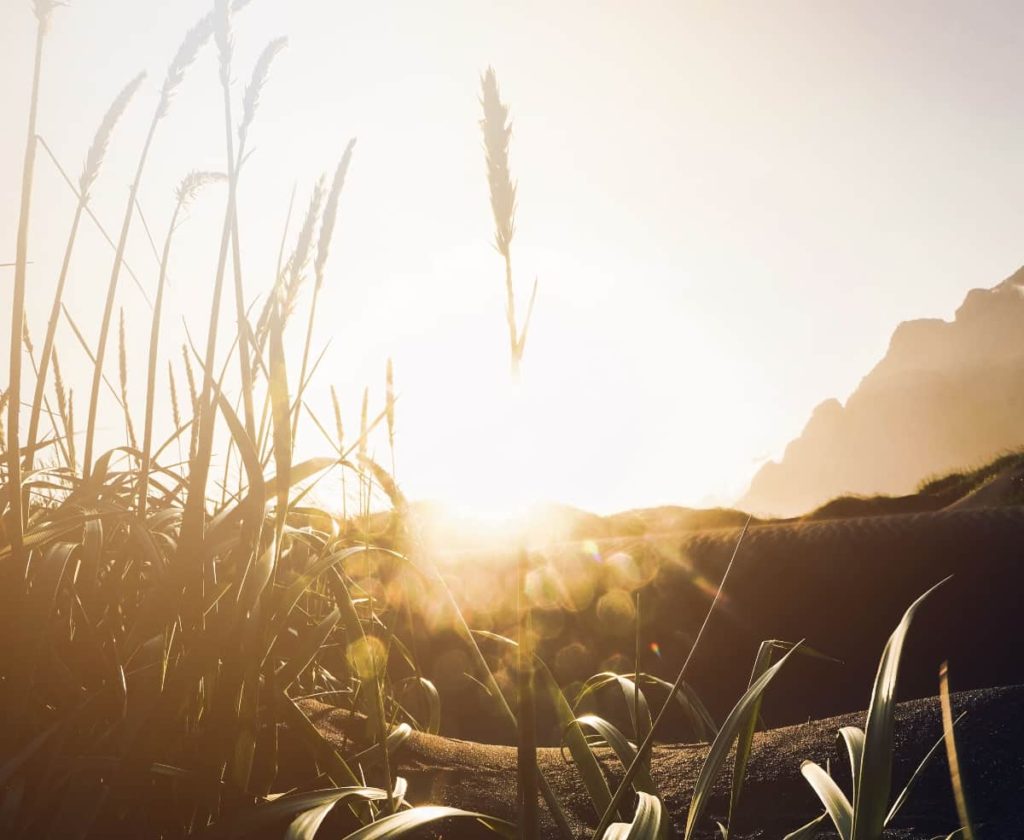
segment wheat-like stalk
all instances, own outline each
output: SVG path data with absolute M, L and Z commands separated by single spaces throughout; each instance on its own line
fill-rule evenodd
M 22 362 L 20 339 L 21 326 L 24 320 L 27 279 L 28 244 L 36 149 L 36 131 L 42 60 L 46 33 L 56 0 L 34 0 L 34 9 L 38 24 L 29 102 L 29 114 L 24 155 L 16 245 L 15 271 L 11 303 L 11 320 L 8 390 L 7 471 L 9 510 L 6 522 L 15 566 L 27 571 L 28 561 L 23 539 L 25 520 L 22 495 L 22 467 L 20 457 L 20 425 Z M 11 733 L 19 731 L 22 722 L 19 718 L 25 698 L 19 697 L 15 718 L 9 721 Z
M 354 137 L 349 141 L 337 166 L 325 207 L 318 242 L 314 266 L 316 281 L 318 287 L 323 281 L 324 272 L 336 223 L 339 201 L 356 141 Z
M 106 153 L 113 130 L 136 92 L 147 75 L 143 72 L 130 81 L 122 90 L 109 107 L 102 120 L 87 154 L 79 182 L 80 202 L 87 203 L 89 199 L 89 192 L 98 174 Z
M 213 15 L 214 31 L 214 36 L 218 51 L 220 76 L 223 85 L 228 85 L 230 81 L 230 69 L 233 52 L 233 36 L 231 26 L 231 5 L 230 0 L 215 0 Z
M 184 364 L 192 411 L 192 422 L 190 432 L 189 457 L 194 457 L 197 440 L 197 429 L 198 405 L 199 399 L 196 382 L 187 345 L 183 344 L 181 350 Z
M 67 412 L 66 425 L 67 447 L 69 458 L 70 466 L 72 473 L 77 473 L 77 462 L 75 444 L 74 402 L 73 393 L 73 389 L 69 388 L 67 398 Z
M 56 350 L 54 350 L 52 359 L 54 374 L 54 388 L 56 393 L 59 415 L 64 426 L 65 448 L 68 458 L 68 466 L 73 474 L 76 469 L 76 455 L 74 445 L 71 414 L 70 391 L 66 388 L 59 361 L 59 357 Z
M 127 391 L 128 376 L 125 329 L 124 311 L 122 306 L 119 311 L 119 349 L 118 358 L 121 401 L 123 405 L 126 427 L 129 443 L 133 449 L 138 449 L 130 413 Z
M 509 144 L 512 132 L 507 106 L 502 102 L 494 68 L 488 67 L 481 79 L 482 92 L 481 100 L 484 116 L 480 122 L 484 143 L 490 198 L 495 227 L 495 247 L 505 261 L 506 319 L 509 337 L 511 368 L 513 377 L 518 377 L 537 289 L 535 280 L 522 332 L 517 325 L 511 254 L 511 243 L 515 232 L 516 186 L 511 178 L 509 163 Z
M 225 181 L 227 177 L 224 173 L 212 171 L 193 170 L 183 178 L 176 189 L 175 194 L 177 205 L 176 209 L 179 213 L 185 210 L 203 188 L 208 185 Z
M 182 211 L 196 196 L 204 186 L 223 179 L 219 173 L 200 171 L 192 171 L 183 178 L 176 190 L 176 202 L 165 239 L 160 262 L 160 269 L 151 324 L 149 350 L 148 354 L 142 452 L 138 490 L 138 508 L 140 519 L 145 517 L 148 498 L 149 473 L 151 464 L 154 408 L 156 395 L 156 384 L 160 329 L 163 303 L 165 293 L 172 240 Z M 179 428 L 176 420 L 175 428 Z
M 285 44 L 287 39 L 279 38 L 270 42 L 260 54 L 243 98 L 243 118 L 238 130 L 238 145 L 237 164 L 233 146 L 231 98 L 227 74 L 221 74 L 225 124 L 225 136 L 229 174 L 231 178 L 224 236 L 229 236 L 232 249 L 237 332 L 239 349 L 238 353 L 246 433 L 252 438 L 256 435 L 253 399 L 254 381 L 253 364 L 249 348 L 250 334 L 242 276 L 242 264 L 237 205 L 237 183 L 246 155 L 246 143 L 249 129 L 254 119 L 260 93 L 268 77 L 272 61 Z M 222 240 L 222 251 L 227 242 Z
M 305 278 L 305 270 L 308 265 L 311 253 L 314 233 L 324 200 L 324 179 L 322 175 L 316 183 L 308 205 L 306 214 L 298 235 L 295 246 L 286 266 L 287 279 L 285 285 L 283 300 L 284 318 L 288 317 L 294 309 L 300 287 Z
M 511 178 L 509 164 L 509 146 L 512 130 L 507 106 L 501 101 L 499 88 L 494 68 L 488 67 L 481 80 L 482 90 L 481 102 L 485 116 L 480 122 L 484 140 L 490 196 L 495 225 L 495 246 L 501 255 L 507 257 L 515 230 L 516 187 Z
M 30 357 L 34 356 L 34 348 L 29 329 L 27 319 L 23 319 L 22 324 L 22 342 Z
M 167 70 L 156 112 L 156 119 L 161 119 L 166 115 L 174 95 L 184 78 L 185 72 L 194 62 L 200 50 L 213 34 L 213 14 L 208 13 L 189 29 L 179 46 Z
M 344 451 L 344 430 L 339 400 L 334 386 L 330 385 L 330 390 L 337 437 L 337 447 L 340 453 Z
M 89 192 L 99 173 L 114 129 L 145 76 L 144 72 L 127 84 L 114 100 L 102 118 L 86 157 L 79 183 L 79 197 L 69 233 L 59 276 L 54 292 L 47 328 L 43 343 L 29 423 L 27 442 L 26 468 L 31 468 L 34 456 L 34 448 L 38 433 L 40 414 L 48 371 L 65 288 L 81 219 L 90 198 Z
M 181 428 L 181 417 L 176 385 L 176 381 L 173 372 L 173 368 L 169 359 L 168 361 L 168 376 L 170 397 L 172 413 L 172 419 L 175 429 Z
M 259 97 L 269 75 L 270 67 L 274 59 L 285 47 L 288 39 L 284 37 L 280 37 L 268 43 L 258 58 L 249 83 L 245 90 L 243 98 L 243 114 L 239 129 L 240 146 L 244 146 L 248 131 L 252 124 L 259 101 Z
M 395 401 L 393 367 L 392 359 L 389 357 L 386 364 L 386 422 L 389 442 L 392 458 L 392 462 L 394 461 L 394 436 L 395 414 Z M 394 473 L 394 463 L 392 463 L 392 475 Z
M 213 33 L 214 20 L 212 14 L 207 14 L 188 31 L 172 61 L 167 73 L 159 102 L 152 118 L 143 144 L 130 190 L 107 290 L 100 326 L 88 407 L 83 460 L 83 472 L 87 478 L 91 472 L 95 430 L 104 360 L 118 283 L 142 176 L 158 123 L 167 113 L 172 96 L 184 77 L 184 72 L 194 61 L 200 49 Z
M 40 28 L 42 32 L 46 32 L 49 27 L 53 10 L 60 4 L 55 0 L 33 0 L 34 12 Z
M 337 441 L 337 447 L 339 455 L 344 455 L 344 430 L 339 400 L 334 386 L 330 385 L 330 392 L 335 422 Z M 347 523 L 347 494 L 345 476 L 346 469 L 343 465 L 341 471 L 342 521 Z
M 355 142 L 354 138 L 347 145 L 336 169 L 324 208 L 314 263 L 315 284 L 307 324 L 300 370 L 300 375 L 292 422 L 292 437 L 296 437 L 303 390 L 305 386 L 307 369 L 318 300 L 324 277 L 324 272 L 337 217 L 338 203 L 350 162 Z M 309 247 L 312 243 L 312 231 L 310 230 Z M 304 253 L 301 259 L 309 259 Z

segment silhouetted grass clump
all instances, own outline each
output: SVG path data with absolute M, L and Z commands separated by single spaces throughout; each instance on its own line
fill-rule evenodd
M 302 399 L 317 363 L 310 364 L 317 312 L 355 143 L 343 143 L 330 186 L 319 179 L 287 258 L 284 245 L 269 288 L 254 288 L 240 252 L 238 197 L 249 133 L 284 39 L 273 39 L 260 54 L 243 93 L 240 121 L 230 87 L 234 52 L 232 17 L 247 0 L 220 0 L 186 34 L 166 73 L 138 158 L 105 287 L 97 342 L 89 345 L 64 301 L 77 235 L 117 127 L 145 78 L 137 76 L 116 96 L 87 150 L 70 230 L 38 355 L 24 315 L 37 135 L 36 126 L 46 32 L 59 3 L 34 0 L 37 30 L 11 303 L 10 370 L 0 403 L 6 409 L 0 561 L 0 837 L 152 838 L 281 836 L 311 839 L 330 814 L 353 839 L 396 838 L 439 824 L 452 836 L 485 830 L 509 837 L 516 827 L 493 817 L 430 803 L 411 804 L 390 759 L 414 729 L 439 732 L 442 695 L 421 670 L 415 647 L 428 619 L 460 639 L 468 667 L 505 730 L 536 741 L 523 693 L 504 692 L 481 649 L 484 644 L 516 657 L 542 702 L 550 703 L 603 838 L 665 838 L 670 818 L 650 772 L 651 746 L 669 709 L 681 705 L 698 736 L 712 741 L 686 815 L 686 840 L 711 823 L 706 812 L 711 791 L 733 755 L 731 806 L 721 832 L 727 840 L 765 690 L 801 644 L 769 639 L 758 649 L 748 688 L 725 720 L 716 724 L 686 681 L 689 663 L 726 583 L 725 577 L 674 684 L 641 672 L 639 616 L 633 673 L 604 672 L 584 682 L 571 702 L 532 646 L 529 602 L 524 598 L 520 640 L 470 628 L 445 580 L 422 550 L 394 475 L 396 393 L 393 366 L 386 364 L 384 407 L 374 415 L 364 390 L 358 436 L 346 435 L 338 396 L 332 386 L 333 433 Z M 186 173 L 174 197 L 154 288 L 144 378 L 131 367 L 122 308 L 118 313 L 117 385 L 107 379 L 106 351 L 142 178 L 185 74 L 211 40 L 218 56 L 218 86 L 223 95 L 224 171 Z M 884 651 L 865 733 L 846 733 L 857 784 L 849 801 L 818 766 L 804 770 L 844 840 L 879 840 L 887 815 L 891 763 L 893 694 L 902 643 L 915 603 Z M 225 203 L 204 344 L 169 348 L 161 342 L 168 266 L 184 211 L 203 191 Z M 533 301 L 518 327 L 511 262 L 516 196 L 508 165 L 509 121 L 493 69 L 483 75 L 483 131 L 497 250 L 504 260 L 512 369 L 521 362 Z M 373 746 L 361 752 L 325 738 L 302 712 L 300 700 L 324 699 L 364 723 Z M 544 777 L 524 766 L 520 826 L 528 835 L 541 797 L 560 832 L 569 837 L 568 819 Z M 88 389 L 64 381 L 55 337 L 62 314 L 73 334 L 92 366 Z M 358 506 L 339 514 L 311 503 L 311 488 L 331 469 L 356 484 Z M 296 462 L 295 445 L 305 415 L 329 443 L 331 454 Z M 619 692 L 631 722 L 622 726 L 582 705 L 597 693 Z M 96 454 L 100 411 L 124 421 L 120 445 Z M 299 364 L 285 354 L 285 335 L 308 304 Z M 611 747 L 624 769 L 613 788 L 593 751 L 598 743 Z M 368 441 L 380 429 L 391 455 L 391 472 L 371 458 Z M 383 494 L 400 515 L 377 533 L 374 500 Z M 224 295 L 234 297 L 235 334 L 218 335 Z M 166 364 L 171 416 L 156 417 L 156 394 Z M 83 445 L 79 449 L 75 394 L 87 394 Z M 225 388 L 228 366 L 237 366 L 237 394 Z M 224 462 L 214 461 L 215 440 L 224 442 Z M 733 512 L 717 512 L 710 521 L 734 521 Z M 21 413 L 29 414 L 28 435 L 21 436 Z

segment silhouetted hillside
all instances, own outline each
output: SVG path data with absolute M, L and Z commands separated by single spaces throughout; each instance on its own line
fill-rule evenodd
M 739 506 L 753 511 L 783 515 L 798 515 L 842 494 L 909 493 L 927 476 L 989 461 L 999 453 L 1020 447 L 1024 439 L 1024 275 L 1024 268 L 993 288 L 971 290 L 952 321 L 926 319 L 904 322 L 895 330 L 885 357 L 870 371 L 844 405 L 832 398 L 816 408 L 801 435 L 787 446 L 781 462 L 768 462 L 755 476 Z

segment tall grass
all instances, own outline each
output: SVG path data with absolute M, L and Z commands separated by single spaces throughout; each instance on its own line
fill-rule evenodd
M 15 273 L 11 307 L 10 363 L 9 378 L 5 394 L 8 412 L 6 453 L 8 466 L 7 487 L 10 508 L 6 527 L 10 534 L 12 551 L 16 565 L 24 569 L 27 565 L 23 542 L 24 516 L 21 485 L 22 474 L 21 469 L 20 429 L 22 362 L 21 337 L 25 314 L 26 279 L 31 202 L 36 152 L 36 130 L 40 83 L 45 39 L 56 2 L 52 0 L 34 0 L 34 10 L 37 21 L 36 38 L 25 149 L 22 171 L 21 197 L 16 245 Z
M 798 646 L 769 640 L 759 651 L 748 689 L 719 728 L 684 679 L 707 622 L 672 684 L 642 673 L 638 623 L 632 674 L 599 673 L 570 702 L 533 646 L 524 580 L 529 558 L 519 552 L 518 641 L 471 629 L 447 583 L 421 546 L 395 478 L 396 401 L 393 365 L 387 360 L 383 406 L 373 415 L 368 388 L 363 392 L 358 435 L 345 434 L 338 392 L 331 386 L 334 438 L 301 398 L 317 366 L 310 354 L 354 140 L 342 149 L 329 189 L 317 182 L 287 260 L 279 258 L 269 290 L 246 290 L 238 217 L 241 174 L 260 96 L 284 41 L 275 39 L 262 51 L 243 95 L 239 125 L 230 87 L 234 49 L 230 16 L 246 2 L 222 0 L 188 32 L 169 67 L 137 161 L 108 280 L 95 351 L 85 339 L 63 297 L 76 239 L 113 132 L 144 78 L 135 77 L 111 104 L 88 150 L 39 358 L 24 318 L 39 86 L 46 29 L 55 3 L 36 0 L 37 29 L 12 302 L 11 371 L 0 405 L 7 410 L 0 572 L 0 713 L 6 722 L 0 749 L 0 835 L 7 837 L 230 837 L 271 833 L 310 838 L 331 819 L 351 838 L 396 838 L 429 827 L 537 835 L 542 797 L 561 836 L 571 837 L 569 819 L 536 763 L 535 702 L 551 704 L 598 823 L 596 837 L 663 838 L 670 822 L 650 765 L 654 740 L 671 704 L 681 703 L 696 734 L 712 741 L 686 816 L 687 839 L 701 828 L 712 788 L 736 743 L 732 808 L 737 806 L 761 697 Z M 414 727 L 439 731 L 442 695 L 419 667 L 410 602 L 398 593 L 424 591 L 431 606 L 444 611 L 495 711 L 518 739 L 519 825 L 434 804 L 414 808 L 392 758 Z M 225 128 L 225 172 L 192 171 L 178 185 L 162 247 L 150 322 L 141 444 L 135 439 L 137 380 L 132 380 L 123 309 L 118 320 L 118 383 L 107 381 L 104 358 L 139 189 L 156 133 L 188 68 L 211 37 L 216 43 Z M 203 353 L 188 340 L 178 356 L 160 343 L 174 237 L 198 192 L 216 181 L 227 184 Z M 822 773 L 804 770 L 845 838 L 877 840 L 891 775 L 893 691 L 903 638 L 915 604 L 886 648 L 865 733 L 843 735 L 858 760 L 849 818 Z M 511 125 L 492 69 L 483 75 L 483 128 L 497 250 L 504 260 L 510 355 L 513 373 L 519 372 L 537 284 L 520 330 L 517 321 L 511 259 L 516 193 L 507 163 Z M 78 455 L 73 386 L 62 373 L 57 337 L 61 313 L 92 366 L 83 456 Z M 339 746 L 319 733 L 303 709 L 320 697 L 368 724 L 365 743 Z M 124 417 L 126 445 L 95 455 L 101 382 Z M 583 698 L 615 685 L 632 719 L 633 742 L 608 719 L 581 711 Z M 507 698 L 480 647 L 484 643 L 515 649 L 520 680 L 518 704 Z M 411 528 L 402 554 L 372 530 L 372 504 L 383 495 Z M 228 465 L 218 503 L 208 488 L 218 422 L 238 464 L 237 488 L 230 488 Z M 295 461 L 302 407 L 329 441 L 333 455 Z M 341 471 L 342 517 L 311 502 L 311 490 L 330 470 Z M 313 278 L 297 371 L 285 350 L 312 263 Z M 226 352 L 217 328 L 230 257 L 235 305 L 235 333 Z M 23 347 L 36 370 L 27 441 L 20 437 Z M 625 770 L 613 793 L 586 733 L 611 746 Z M 158 369 L 166 363 L 171 416 L 157 417 Z M 358 509 L 350 521 L 344 492 L 348 473 L 358 476 Z M 370 438 L 386 435 L 391 472 L 375 462 Z M 241 417 L 225 385 L 227 368 L 237 364 Z M 654 716 L 644 690 L 667 693 Z M 53 425 L 53 438 L 40 441 L 44 414 Z M 255 322 L 247 294 L 264 301 Z

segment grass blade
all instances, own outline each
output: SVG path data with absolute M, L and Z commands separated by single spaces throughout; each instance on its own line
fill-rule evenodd
M 854 794 L 854 815 L 852 833 L 853 840 L 876 840 L 882 832 L 889 807 L 892 779 L 893 738 L 896 682 L 903 646 L 915 613 L 924 601 L 940 586 L 947 581 L 947 577 L 921 595 L 907 610 L 886 644 L 879 666 L 868 711 L 863 754 Z
M 694 787 L 694 791 L 687 817 L 685 840 L 691 840 L 696 825 L 709 801 L 714 783 L 725 763 L 733 743 L 737 738 L 746 720 L 746 715 L 753 709 L 772 680 L 799 645 L 795 645 L 776 664 L 772 666 L 753 682 L 733 708 L 711 746 Z
M 829 774 L 813 761 L 804 761 L 801 765 L 801 772 L 812 788 L 826 809 L 826 813 L 832 820 L 842 840 L 849 840 L 852 830 L 853 808 L 846 796 Z

